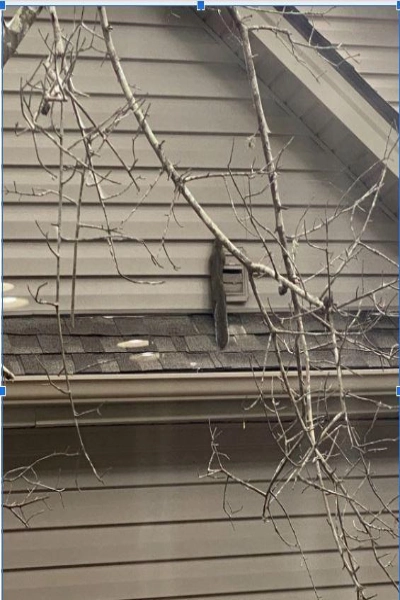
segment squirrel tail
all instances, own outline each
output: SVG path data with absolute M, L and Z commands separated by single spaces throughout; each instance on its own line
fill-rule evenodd
M 225 256 L 222 244 L 218 239 L 215 239 L 210 259 L 210 265 L 211 300 L 214 318 L 216 343 L 220 349 L 224 349 L 229 340 L 226 293 L 224 288 L 223 273 L 225 262 Z
M 216 342 L 219 348 L 222 349 L 226 346 L 229 340 L 228 321 L 227 314 L 226 301 L 225 294 L 221 294 L 221 297 L 215 302 L 214 307 L 214 316 L 215 332 Z

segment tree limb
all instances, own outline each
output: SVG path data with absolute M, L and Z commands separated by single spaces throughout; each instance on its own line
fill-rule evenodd
M 3 19 L 3 67 L 9 60 L 16 52 L 18 47 L 42 10 L 43 6 L 23 6 L 18 9 L 16 13 L 9 23 L 5 23 Z

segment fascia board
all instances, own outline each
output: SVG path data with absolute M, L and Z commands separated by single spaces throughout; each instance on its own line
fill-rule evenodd
M 252 33 L 257 39 L 279 62 L 286 69 L 335 117 L 340 120 L 357 139 L 379 160 L 388 154 L 388 149 L 393 148 L 387 162 L 388 170 L 398 178 L 398 134 L 376 110 L 336 71 L 334 67 L 321 57 L 316 50 L 306 47 L 296 47 L 294 53 L 289 43 L 271 31 L 261 30 Z M 264 13 L 262 17 L 256 12 L 249 9 L 241 9 L 242 17 L 248 17 L 247 23 L 253 26 L 266 26 L 276 27 L 287 30 L 292 39 L 304 42 L 296 29 L 283 19 L 280 13 L 275 14 L 271 12 Z

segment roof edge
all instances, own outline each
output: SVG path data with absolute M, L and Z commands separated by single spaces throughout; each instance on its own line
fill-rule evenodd
M 75 404 L 84 416 L 80 421 L 82 425 L 98 425 L 132 423 L 202 421 L 219 419 L 246 420 L 265 418 L 265 407 L 260 403 L 249 410 L 259 396 L 261 389 L 265 398 L 273 397 L 281 401 L 283 416 L 291 417 L 292 411 L 280 384 L 280 373 L 276 371 L 265 373 L 232 372 L 218 373 L 202 373 L 150 374 L 103 376 L 74 376 L 70 378 Z M 4 427 L 37 427 L 64 426 L 73 424 L 69 399 L 48 382 L 46 376 L 21 377 L 7 387 L 8 394 L 4 399 Z M 343 376 L 345 388 L 355 395 L 349 410 L 357 416 L 370 416 L 376 413 L 376 404 L 368 401 L 373 399 L 389 406 L 382 408 L 382 415 L 393 415 L 397 405 L 395 391 L 398 380 L 398 369 L 379 370 L 375 369 L 346 372 Z M 337 387 L 334 370 L 311 373 L 314 392 L 328 390 L 332 395 L 330 406 L 333 414 L 340 409 L 335 394 Z M 287 374 L 296 389 L 296 371 Z M 58 386 L 64 380 L 55 378 L 54 383 Z
M 208 399 L 242 399 L 255 398 L 260 392 L 280 398 L 286 395 L 279 385 L 281 376 L 279 371 L 254 372 L 244 371 L 234 372 L 182 373 L 155 373 L 96 375 L 74 375 L 69 377 L 73 394 L 76 402 L 96 403 L 100 401 L 139 402 L 143 400 L 164 401 L 179 399 L 189 401 Z M 11 404 L 69 404 L 69 399 L 50 384 L 47 376 L 21 376 L 7 387 L 8 394 L 4 399 L 5 405 Z M 395 394 L 398 376 L 398 369 L 359 369 L 345 372 L 343 376 L 344 386 L 353 393 L 367 396 L 376 395 L 383 396 Z M 332 370 L 310 372 L 314 391 L 331 386 L 332 391 L 336 389 L 336 372 Z M 288 378 L 296 390 L 297 371 L 287 372 Z M 52 382 L 59 386 L 66 381 L 63 377 L 52 377 Z
M 252 35 L 259 47 L 255 49 L 257 60 L 256 69 L 263 82 L 263 70 L 267 70 L 268 61 L 273 60 L 290 74 L 299 86 L 318 102 L 357 139 L 365 151 L 379 161 L 387 157 L 386 161 L 388 172 L 398 179 L 398 118 L 390 123 L 377 110 L 341 73 L 313 48 L 306 46 L 299 48 L 295 55 L 292 51 L 290 45 L 285 45 L 277 35 L 265 29 L 252 30 Z M 207 12 L 201 17 L 217 37 L 227 44 L 237 56 L 240 52 L 238 41 L 232 34 L 229 17 L 221 12 Z M 277 10 L 266 13 L 262 16 L 249 6 L 242 9 L 242 16 L 252 19 L 252 26 L 282 27 L 282 12 Z M 285 27 L 289 35 L 300 34 L 292 23 L 286 20 Z M 317 139 L 320 135 L 310 128 Z M 292 114 L 301 119 L 291 107 Z M 328 149 L 335 152 L 335 148 L 327 145 Z M 265 50 L 265 58 L 261 55 Z M 351 172 L 351 165 L 347 165 Z M 354 175 L 359 177 L 360 173 Z
M 287 21 L 313 46 L 319 46 L 319 52 L 344 78 L 348 82 L 360 93 L 387 122 L 389 125 L 393 126 L 398 123 L 399 115 L 395 109 L 375 91 L 365 79 L 357 72 L 355 68 L 346 61 L 332 46 L 331 42 L 316 29 L 305 16 L 294 6 L 290 6 L 290 12 L 286 12 L 287 6 L 273 6 L 277 11 L 282 13 Z

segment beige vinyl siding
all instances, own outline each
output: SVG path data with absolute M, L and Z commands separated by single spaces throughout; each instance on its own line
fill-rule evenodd
M 371 86 L 384 99 L 398 112 L 399 100 L 398 69 L 398 13 L 395 6 L 361 6 L 305 7 L 299 6 L 298 10 L 316 13 L 306 15 L 316 29 L 333 44 L 342 44 L 343 49 L 338 48 L 339 52 Z
M 194 174 L 210 170 L 213 174 L 226 169 L 232 152 L 231 168 L 240 170 L 264 164 L 259 143 L 253 148 L 248 139 L 257 128 L 249 94 L 247 78 L 234 53 L 212 35 L 194 11 L 186 9 L 140 8 L 110 8 L 110 20 L 115 22 L 114 39 L 129 80 L 143 99 L 148 96 L 151 123 L 169 155 L 181 170 L 192 169 Z M 157 177 L 157 159 L 140 134 L 135 144 L 138 161 L 135 173 L 141 177 L 139 193 L 133 187 L 107 202 L 111 224 L 116 225 L 129 216 L 124 230 L 133 239 L 116 242 L 115 250 L 122 272 L 129 277 L 145 281 L 162 280 L 161 286 L 140 286 L 118 279 L 116 267 L 99 229 L 80 229 L 76 310 L 83 312 L 203 311 L 209 309 L 209 280 L 207 268 L 212 236 L 182 199 L 177 199 L 173 214 L 170 209 L 174 194 L 173 186 L 165 178 L 143 199 L 147 188 Z M 33 144 L 30 134 L 15 137 L 15 124 L 23 125 L 19 96 L 20 81 L 32 72 L 44 48 L 37 31 L 48 32 L 47 16 L 44 11 L 4 71 L 4 183 L 6 190 L 4 206 L 4 276 L 15 285 L 15 295 L 28 297 L 27 286 L 33 291 L 48 280 L 41 299 L 51 300 L 54 289 L 55 262 L 38 227 L 54 241 L 57 210 L 57 182 L 38 168 Z M 275 155 L 289 143 L 280 160 L 282 196 L 289 235 L 294 236 L 306 225 L 309 229 L 326 213 L 331 214 L 352 182 L 341 161 L 321 146 L 300 120 L 294 117 L 263 86 L 263 95 Z M 190 187 L 222 229 L 259 261 L 265 251 L 248 230 L 245 211 L 238 193 L 231 184 L 229 195 L 220 177 L 193 183 Z M 110 66 L 93 53 L 78 63 L 74 80 L 77 88 L 89 93 L 91 98 L 83 100 L 99 123 L 123 103 Z M 379 285 L 383 271 L 391 278 L 390 269 L 370 253 L 365 259 L 351 262 L 338 280 L 336 298 L 347 299 L 356 286 L 361 285 L 358 274 L 363 273 L 368 284 Z M 68 311 L 72 268 L 73 239 L 76 221 L 76 207 L 66 201 L 63 213 L 62 286 L 61 307 Z M 309 288 L 318 294 L 326 284 L 325 252 L 308 246 L 300 238 L 299 259 L 310 276 L 322 269 Z M 379 211 L 367 233 L 368 240 L 379 242 L 381 250 L 395 256 L 396 224 Z M 111 139 L 127 164 L 132 162 L 132 135 L 137 130 L 133 118 L 128 117 L 121 122 Z M 82 210 L 82 222 L 97 227 L 104 226 L 104 218 L 93 187 L 87 187 Z M 339 253 L 351 238 L 348 215 L 333 222 L 330 234 L 332 249 Z M 116 178 L 124 184 L 129 183 L 112 151 L 105 149 L 95 163 L 103 175 L 112 167 Z M 48 140 L 38 138 L 43 161 L 56 172 L 58 153 Z M 271 207 L 265 208 L 265 197 L 254 195 L 252 202 L 256 216 L 269 227 L 272 217 Z M 262 289 L 276 308 L 286 306 L 286 301 L 277 294 L 276 284 L 265 280 Z M 64 8 L 59 11 L 66 31 L 73 26 L 74 9 Z M 64 189 L 69 198 L 77 198 L 79 183 L 76 176 Z M 76 127 L 69 115 L 66 120 L 67 140 L 77 139 Z M 49 312 L 48 306 L 35 304 L 31 299 L 26 312 Z M 314 242 L 325 243 L 326 233 L 321 228 L 312 235 Z M 254 310 L 255 302 L 251 298 L 246 305 L 232 307 L 236 310 Z M 172 264 L 159 246 L 163 233 Z M 275 265 L 280 262 L 280 251 L 271 240 Z M 362 194 L 364 188 L 353 188 L 349 204 Z M 160 264 L 157 268 L 143 245 L 144 240 Z M 355 216 L 356 227 L 362 227 L 362 214 Z M 255 182 L 253 193 L 263 188 L 264 182 Z M 390 290 L 385 296 L 388 303 L 397 292 Z M 239 188 L 246 193 L 245 181 L 239 181 Z M 33 186 L 38 191 L 35 197 L 28 196 Z M 111 193 L 113 188 L 106 183 L 105 192 Z M 142 206 L 128 216 L 139 201 Z M 230 205 L 233 201 L 237 211 L 236 217 Z M 87 21 L 96 13 L 90 8 Z M 16 185 L 21 195 L 12 193 Z
M 299 553 L 287 547 L 274 532 L 273 524 L 261 521 L 263 499 L 236 485 L 229 485 L 226 497 L 234 514 L 231 521 L 223 510 L 224 482 L 203 479 L 210 452 L 209 428 L 206 423 L 85 428 L 83 433 L 98 470 L 105 473 L 103 485 L 95 479 L 84 462 L 72 459 L 58 460 L 37 471 L 44 483 L 65 486 L 62 502 L 59 494 L 49 493 L 48 508 L 33 518 L 28 531 L 13 517 L 5 512 L 4 529 L 4 587 L 6 600 L 20 600 L 28 594 L 34 600 L 41 598 L 111 600 L 169 598 L 249 598 L 311 600 L 313 593 Z M 354 595 L 344 574 L 325 518 L 323 502 L 315 492 L 303 492 L 296 486 L 283 492 L 282 496 L 324 598 L 331 600 L 350 600 Z M 221 423 L 220 446 L 230 457 L 230 467 L 237 474 L 251 479 L 256 486 L 265 487 L 273 474 L 278 454 L 262 423 L 235 424 Z M 67 429 L 7 430 L 5 441 L 7 452 L 5 468 L 27 463 L 34 458 L 56 449 L 74 448 L 74 430 Z M 377 488 L 387 501 L 397 494 L 397 453 L 394 447 L 377 455 L 373 468 Z M 372 585 L 369 591 L 377 593 L 380 600 L 394 600 L 396 595 L 386 583 L 369 550 L 359 550 L 361 580 Z M 378 508 L 377 497 L 363 483 L 356 497 L 368 506 Z M 376 422 L 376 435 L 390 437 L 395 435 L 396 423 L 384 420 Z M 283 534 L 289 538 L 292 532 L 277 508 L 274 514 Z M 397 553 L 395 541 L 385 536 L 379 541 L 389 555 Z M 363 482 L 356 468 L 350 477 L 349 488 L 354 489 Z M 17 485 L 12 499 L 21 498 L 21 486 Z M 352 531 L 351 513 L 345 517 Z

